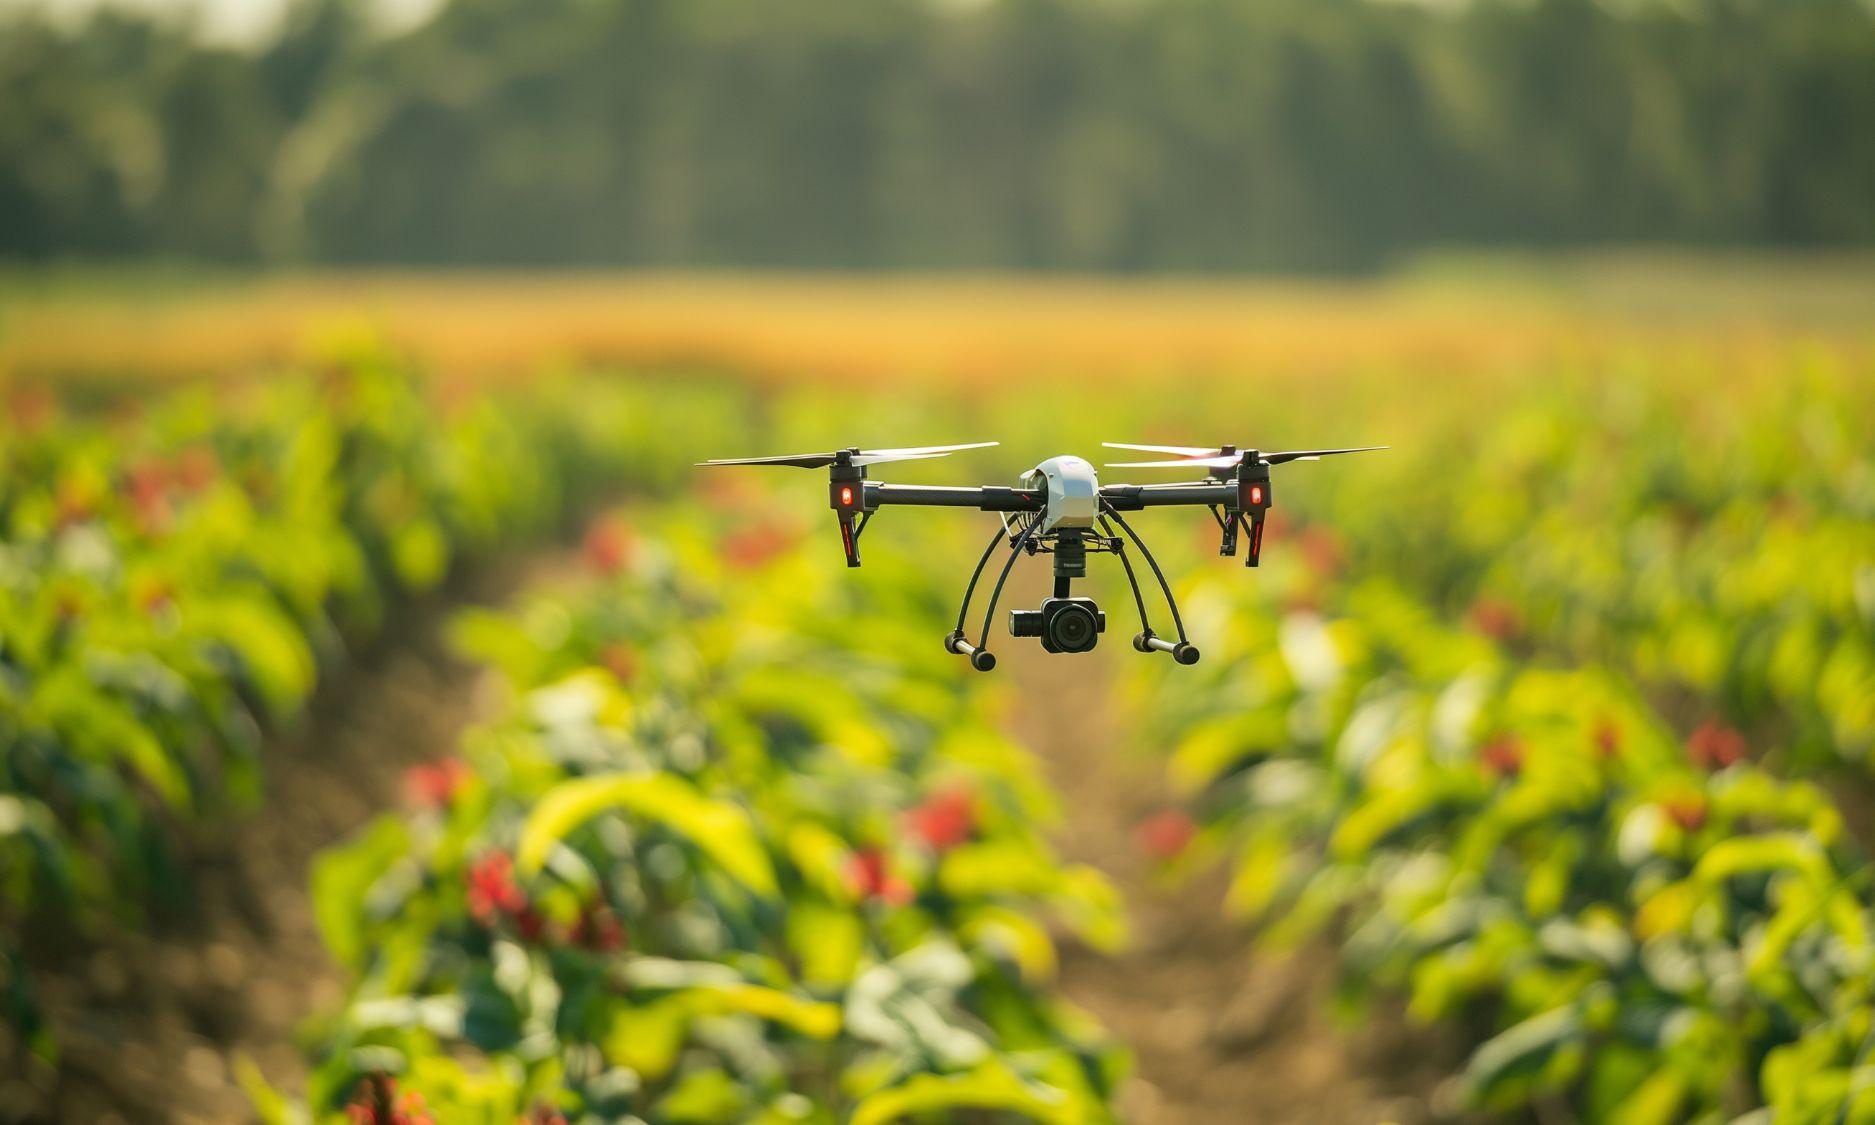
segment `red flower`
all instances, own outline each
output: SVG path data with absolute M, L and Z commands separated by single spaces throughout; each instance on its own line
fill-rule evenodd
M 427 1114 L 422 1096 L 414 1090 L 398 1096 L 395 1080 L 384 1074 L 378 1073 L 364 1077 L 346 1109 L 349 1119 L 357 1125 L 434 1125 L 434 1120 Z
M 616 575 L 629 563 L 633 548 L 632 536 L 623 522 L 613 516 L 593 522 L 584 539 L 583 553 L 588 565 L 601 574 Z
M 62 529 L 91 518 L 95 510 L 93 500 L 82 487 L 68 479 L 60 483 L 55 496 L 55 521 L 57 526 Z
M 1739 732 L 1710 719 L 1698 727 L 1688 738 L 1686 748 L 1689 759 L 1702 770 L 1713 771 L 1729 767 L 1746 758 L 1746 742 Z
M 882 901 L 892 905 L 906 905 L 914 898 L 914 890 L 907 881 L 891 872 L 888 857 L 877 847 L 868 846 L 857 849 L 849 858 L 847 872 L 848 881 L 858 895 L 864 899 Z
M 773 524 L 763 524 L 740 529 L 727 536 L 722 543 L 722 555 L 733 568 L 748 570 L 757 569 L 767 564 L 789 547 L 792 537 L 780 526 Z
M 1512 736 L 1504 735 L 1492 740 L 1479 749 L 1479 760 L 1486 772 L 1498 777 L 1514 777 L 1520 772 L 1524 755 L 1522 743 Z
M 212 447 L 197 445 L 184 450 L 176 457 L 172 470 L 172 476 L 175 483 L 185 491 L 198 494 L 212 484 L 220 474 L 220 466 L 218 458 Z
M 168 478 L 166 469 L 160 461 L 150 459 L 137 462 L 125 471 L 124 490 L 140 529 L 146 534 L 155 534 L 167 529 L 171 516 L 168 494 Z
M 1501 643 L 1505 643 L 1514 639 L 1522 632 L 1523 626 L 1520 613 L 1514 605 L 1499 599 L 1484 597 L 1477 600 L 1470 609 L 1468 619 L 1473 628 Z
M 1309 570 L 1324 580 L 1333 579 L 1341 570 L 1344 554 L 1340 541 L 1330 529 L 1312 525 L 1301 529 L 1297 536 L 1297 547 Z
M 705 501 L 715 508 L 733 511 L 745 511 L 757 502 L 755 491 L 749 484 L 747 476 L 732 473 L 702 474 L 697 487 Z
M 1605 760 L 1612 759 L 1618 755 L 1622 743 L 1621 731 L 1611 719 L 1603 718 L 1597 725 L 1593 733 L 1593 742 L 1598 755 Z
M 23 433 L 31 433 L 44 427 L 54 416 L 57 406 L 53 395 L 46 388 L 38 386 L 18 387 L 10 393 L 7 405 L 7 415 L 14 428 Z
M 161 579 L 155 579 L 141 584 L 135 598 L 138 607 L 144 614 L 155 614 L 174 604 L 176 589 L 172 583 Z
M 488 853 L 471 865 L 467 875 L 467 899 L 470 912 L 482 926 L 492 928 L 505 917 L 521 921 L 523 915 L 531 913 L 524 891 L 514 879 L 511 858 L 505 851 L 496 850 Z
M 637 670 L 637 663 L 635 655 L 631 649 L 623 644 L 614 643 L 604 646 L 600 654 L 600 662 L 622 683 L 629 684 L 635 677 Z
M 936 851 L 943 851 L 967 841 L 976 829 L 975 800 L 965 787 L 957 786 L 933 793 L 905 814 L 905 827 L 927 846 Z
M 519 909 L 511 912 L 517 935 L 525 942 L 531 944 L 538 943 L 546 931 L 546 920 L 532 905 L 524 905 Z
M 405 772 L 403 780 L 405 793 L 410 803 L 421 808 L 444 808 L 450 805 L 459 791 L 473 774 L 468 766 L 458 758 L 445 758 L 432 763 L 412 766 Z
M 1136 843 L 1140 850 L 1156 860 L 1166 862 L 1176 859 L 1189 845 L 1197 833 L 1197 826 L 1187 814 L 1178 809 L 1167 809 L 1153 814 L 1139 823 L 1135 830 Z
M 1709 811 L 1708 803 L 1703 795 L 1695 792 L 1689 792 L 1664 799 L 1661 803 L 1662 809 L 1680 828 L 1689 833 L 1696 832 L 1706 824 Z
M 600 903 L 590 903 L 583 907 L 568 936 L 570 943 L 580 948 L 601 953 L 614 953 L 623 948 L 627 939 L 624 926 L 610 909 Z

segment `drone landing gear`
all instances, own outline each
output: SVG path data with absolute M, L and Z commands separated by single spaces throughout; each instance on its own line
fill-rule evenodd
M 1093 648 L 1093 636 L 1104 630 L 1105 615 L 1094 610 L 1090 599 L 1069 599 L 1071 578 L 1085 576 L 1085 556 L 1090 550 L 1118 555 L 1139 612 L 1141 630 L 1131 642 L 1139 653 L 1167 652 L 1181 665 L 1196 664 L 1201 652 L 1187 640 L 1177 605 L 1161 569 L 1143 541 L 1110 505 L 1103 504 L 1099 522 L 1103 535 L 1077 529 L 1065 529 L 1051 534 L 1055 561 L 1054 598 L 1040 611 L 1025 611 L 1012 615 L 1012 630 L 1021 635 L 1052 637 L 1047 633 L 1046 614 L 1051 603 L 1073 601 L 1084 603 L 1088 608 L 1085 648 Z M 996 607 L 1015 561 L 1025 551 L 1049 550 L 1035 537 L 1040 521 L 1030 521 L 1008 544 L 1008 555 L 994 585 L 976 643 L 969 641 L 964 625 L 974 593 L 998 544 L 1004 542 L 1012 529 L 999 527 L 986 545 L 968 583 L 953 630 L 943 638 L 946 651 L 968 657 L 973 668 L 986 673 L 995 667 L 996 659 L 986 646 Z M 1143 593 L 1125 548 L 1129 538 L 1150 566 L 1172 616 L 1177 640 L 1159 637 L 1150 626 Z M 1014 618 L 1026 616 L 1043 619 L 1030 625 L 1044 632 L 1018 630 Z M 1085 651 L 1079 647 L 1051 647 L 1053 639 L 1044 639 L 1051 651 Z M 1116 523 L 1126 538 L 1112 533 Z
M 1114 551 L 1119 557 L 1134 596 L 1141 623 L 1141 632 L 1134 637 L 1133 646 L 1141 653 L 1160 651 L 1170 653 L 1176 662 L 1182 665 L 1196 664 L 1201 656 L 1200 650 L 1188 641 L 1175 600 L 1160 567 L 1142 540 L 1110 504 L 1102 503 L 1101 526 L 1110 532 L 1109 518 L 1131 539 L 1154 573 L 1173 619 L 1177 640 L 1169 641 L 1156 635 L 1149 623 L 1143 596 L 1133 568 L 1124 550 L 1124 543 L 1117 537 L 1113 537 Z
M 1004 540 L 1007 531 L 1000 525 L 986 546 L 967 586 L 954 629 L 944 640 L 946 651 L 967 656 L 973 668 L 981 672 L 988 672 L 995 667 L 996 657 L 987 650 L 987 640 L 997 602 L 1016 559 L 1026 545 L 1030 543 L 1039 524 L 1031 521 L 1010 545 L 1009 554 L 995 585 L 977 642 L 972 645 L 966 638 L 964 626 L 971 599 L 984 570 L 997 545 Z

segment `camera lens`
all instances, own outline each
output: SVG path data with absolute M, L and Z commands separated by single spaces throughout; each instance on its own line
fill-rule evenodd
M 1059 652 L 1080 652 L 1090 650 L 1095 646 L 1098 635 L 1098 624 L 1094 612 L 1085 605 L 1071 603 L 1060 606 L 1048 621 L 1047 638 Z

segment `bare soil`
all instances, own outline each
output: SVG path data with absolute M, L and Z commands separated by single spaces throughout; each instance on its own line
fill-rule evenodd
M 262 807 L 205 833 L 189 857 L 192 900 L 186 909 L 167 912 L 139 932 L 128 929 L 46 944 L 30 951 L 37 988 L 60 1043 L 59 1065 L 0 1082 L 0 1121 L 188 1124 L 250 1120 L 253 1110 L 237 1079 L 237 1060 L 248 1059 L 278 1088 L 297 1092 L 306 1076 L 295 1033 L 314 1013 L 331 1010 L 342 998 L 346 980 L 318 936 L 309 893 L 310 865 L 317 854 L 400 803 L 405 769 L 447 755 L 476 712 L 478 670 L 451 657 L 441 636 L 450 606 L 502 601 L 551 561 L 493 565 L 403 612 L 379 649 L 322 685 L 306 718 L 268 745 Z
M 1396 1006 L 1377 1005 L 1357 1024 L 1334 1017 L 1335 964 L 1326 945 L 1279 957 L 1257 952 L 1250 932 L 1225 914 L 1223 871 L 1180 882 L 1169 881 L 1133 843 L 1133 829 L 1144 817 L 1171 804 L 1162 782 L 1162 763 L 1113 701 L 1113 662 L 1153 658 L 1132 651 L 1128 633 L 1107 635 L 1093 654 L 1050 656 L 1030 641 L 1000 641 L 998 674 L 1012 676 L 1020 702 L 1012 719 L 1019 736 L 1040 754 L 1061 800 L 1065 821 L 1057 840 L 1067 858 L 1095 866 L 1116 884 L 1127 906 L 1133 942 L 1116 957 L 1071 944 L 1064 952 L 1062 985 L 1068 998 L 1088 1010 L 1134 1052 L 1135 1072 L 1120 1101 L 1126 1120 L 1144 1125 L 1245 1125 L 1249 1123 L 1420 1123 L 1450 1119 L 1440 1109 L 1439 1086 L 1463 1059 L 1455 1044 L 1436 1030 L 1409 1025 Z

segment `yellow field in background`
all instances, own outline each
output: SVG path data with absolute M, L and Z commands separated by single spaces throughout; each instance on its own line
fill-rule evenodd
M 0 282 L 0 373 L 23 377 L 184 377 L 246 370 L 305 359 L 364 335 L 390 340 L 430 368 L 464 374 L 526 373 L 551 364 L 716 367 L 776 378 L 1005 380 L 1095 374 L 1112 378 L 1204 373 L 1307 375 L 1355 371 L 1471 373 L 1521 370 L 1552 361 L 1603 363 L 1637 347 L 1735 363 L 1803 339 L 1830 348 L 1865 349 L 1875 337 L 1875 264 L 1865 259 L 1662 258 L 1628 256 L 1567 259 L 1455 259 L 1370 282 L 1127 280 L 1070 278 L 426 273 L 313 273 L 152 283 L 93 283 L 26 273 Z

